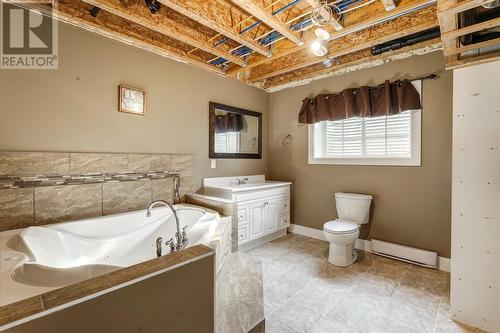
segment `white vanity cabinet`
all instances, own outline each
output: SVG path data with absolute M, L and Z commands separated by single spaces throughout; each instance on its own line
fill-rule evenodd
M 204 194 L 231 200 L 236 201 L 238 212 L 237 216 L 238 234 L 238 244 L 240 245 L 248 242 L 260 240 L 266 237 L 271 237 L 280 231 L 285 232 L 290 223 L 290 182 L 269 181 L 262 175 L 256 176 L 229 177 L 209 178 L 204 179 Z

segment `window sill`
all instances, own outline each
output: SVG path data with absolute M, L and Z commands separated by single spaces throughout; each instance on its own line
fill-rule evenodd
M 417 158 L 317 158 L 309 157 L 308 164 L 329 165 L 349 165 L 372 166 L 414 166 L 418 167 L 421 166 L 420 156 Z

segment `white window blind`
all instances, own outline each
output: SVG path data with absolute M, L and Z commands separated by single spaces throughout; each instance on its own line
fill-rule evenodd
M 223 133 L 215 133 L 215 153 L 238 153 L 240 144 L 240 132 L 227 132 Z
M 324 157 L 330 157 L 361 156 L 382 157 L 394 157 L 409 158 L 411 155 L 411 112 L 407 111 L 397 115 L 372 118 L 354 118 L 338 121 L 326 121 L 322 124 L 324 127 Z

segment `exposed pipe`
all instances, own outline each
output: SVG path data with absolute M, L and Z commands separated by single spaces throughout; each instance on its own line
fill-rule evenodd
M 145 2 L 147 6 L 152 14 L 156 14 L 159 10 L 161 6 L 161 5 L 158 0 L 145 0 Z
M 397 39 L 381 44 L 376 45 L 372 47 L 371 52 L 372 55 L 378 55 L 390 51 L 398 49 L 415 44 L 421 42 L 436 38 L 440 36 L 440 28 L 433 28 L 425 31 L 409 35 L 405 37 Z
M 242 20 L 233 26 L 233 28 L 240 26 L 242 24 L 255 16 L 251 15 Z M 228 38 L 224 36 L 213 46 L 217 46 L 222 44 L 226 42 Z M 276 0 L 278 1 L 274 1 L 270 4 L 263 9 L 266 9 L 270 8 L 273 6 L 278 3 L 284 1 L 282 0 Z M 209 39 L 208 42 L 211 42 L 222 35 L 220 34 L 216 34 L 216 35 Z M 252 23 L 252 28 L 260 24 L 261 22 L 259 21 L 253 24 Z M 189 54 L 193 52 L 198 48 L 194 48 L 187 53 Z M 248 27 L 241 32 L 240 33 L 240 34 L 249 30 Z M 295 3 L 302 0 L 297 0 L 293 2 Z M 244 45 L 240 45 L 238 48 L 243 46 Z M 211 62 L 212 60 L 208 61 Z M 288 6 L 291 4 L 287 5 Z
M 348 12 L 367 5 L 374 2 L 375 0 L 335 0 L 327 4 L 331 6 L 335 4 L 339 8 L 341 9 L 341 14 Z M 282 35 L 274 30 L 271 30 L 253 40 L 257 40 L 272 35 L 274 36 L 261 41 L 262 45 L 269 46 L 281 40 L 284 39 Z M 244 57 L 255 52 L 243 45 L 241 45 L 231 50 L 233 54 Z M 308 18 L 297 22 L 290 26 L 293 30 L 298 31 L 307 30 L 303 28 L 310 26 L 311 22 L 311 18 Z M 211 64 L 216 65 L 226 64 L 230 61 L 217 57 L 207 61 Z M 427 3 L 407 12 L 410 13 L 415 10 L 419 10 L 435 3 L 438 0 L 429 0 Z M 285 9 L 294 5 L 301 0 L 297 0 L 277 10 L 273 15 L 280 12 Z M 311 13 L 311 11 L 307 11 L 285 23 L 289 24 L 294 21 Z M 227 41 L 227 38 L 224 38 L 215 45 L 217 46 Z M 259 20 L 250 27 L 252 28 L 261 23 Z M 344 36 L 342 35 L 337 35 L 331 39 L 335 39 Z M 249 26 L 240 33 L 248 31 Z M 403 15 L 408 14 L 405 11 Z M 361 2 L 362 4 L 356 5 Z M 351 7 L 352 5 L 356 6 Z
M 296 5 L 297 3 L 301 1 L 302 0 L 295 0 L 273 12 L 272 15 L 274 16 Z M 244 29 L 239 33 L 240 35 L 260 25 L 263 21 L 259 20 Z M 212 65 L 217 65 L 228 61 L 222 58 L 217 58 L 209 61 Z M 213 46 L 217 46 L 222 44 L 224 43 L 229 39 L 226 37 L 224 37 Z M 246 52 L 246 48 L 245 50 L 242 44 L 241 46 L 236 49 L 242 50 L 243 48 L 244 52 L 237 52 L 233 52 L 233 54 L 238 55 L 238 53 L 242 53 Z M 278 37 L 282 35 L 278 33 Z M 261 44 L 266 45 L 266 44 L 261 42 Z M 274 30 L 270 31 L 274 33 Z
M 97 17 L 98 13 L 100 12 L 100 8 L 95 6 L 91 9 L 90 13 L 93 18 Z
M 395 13 L 384 18 L 369 25 L 364 26 L 360 25 L 357 29 L 351 30 L 350 28 L 348 32 L 342 32 L 342 30 L 338 33 L 337 33 L 329 39 L 329 41 L 337 39 L 345 36 L 349 34 L 357 32 L 373 26 L 377 25 L 396 19 L 397 17 L 404 16 L 409 14 L 423 9 L 436 4 L 438 0 L 429 0 L 416 7 L 409 8 L 404 11 Z

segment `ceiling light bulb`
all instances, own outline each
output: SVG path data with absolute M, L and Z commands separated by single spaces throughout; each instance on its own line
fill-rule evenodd
M 316 40 L 311 44 L 311 48 L 313 52 L 314 52 L 320 49 L 321 47 L 321 41 L 317 40 Z
M 325 68 L 329 68 L 333 66 L 333 60 L 331 59 L 324 59 L 322 63 Z
M 315 29 L 315 34 L 318 39 L 323 40 L 328 40 L 330 37 L 330 33 L 326 30 L 322 28 L 319 27 Z
M 327 51 L 327 49 L 325 45 L 320 40 L 316 40 L 311 44 L 311 48 L 314 55 L 318 56 L 322 56 L 326 55 Z
M 320 49 L 314 52 L 313 52 L 316 56 L 321 57 L 326 55 L 327 53 L 327 48 L 323 45 L 321 45 Z

